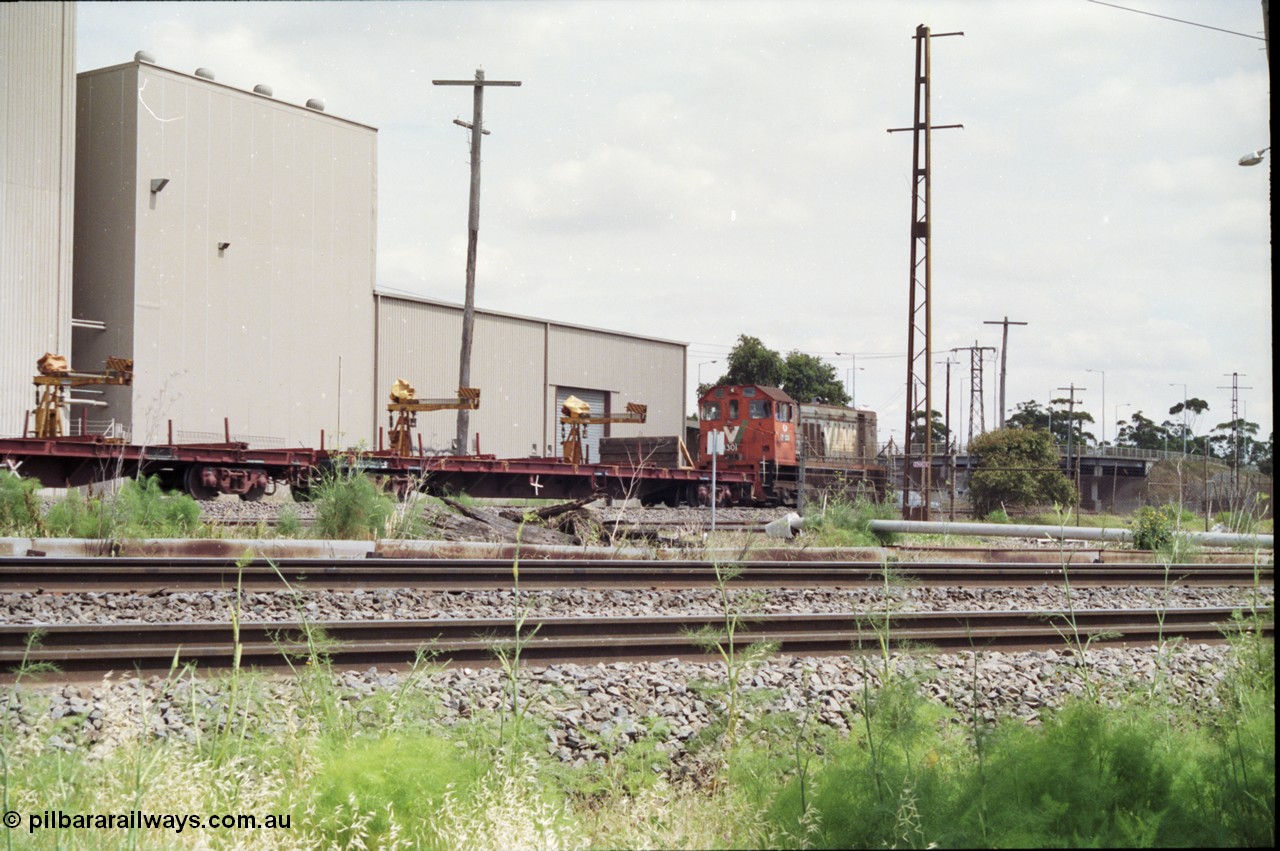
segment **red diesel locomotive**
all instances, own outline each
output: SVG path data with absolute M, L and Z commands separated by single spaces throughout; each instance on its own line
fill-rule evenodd
M 718 471 L 746 474 L 747 482 L 717 483 L 717 495 L 721 502 L 794 505 L 800 487 L 811 490 L 833 487 L 869 489 L 882 498 L 887 480 L 887 467 L 877 454 L 876 416 L 873 411 L 832 405 L 796 403 L 783 389 L 755 384 L 715 386 L 699 399 L 699 469 L 710 470 L 713 462 L 709 449 L 709 435 L 713 432 L 724 434 L 724 454 L 714 460 Z

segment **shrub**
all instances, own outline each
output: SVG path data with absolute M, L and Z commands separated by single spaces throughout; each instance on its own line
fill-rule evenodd
M 47 532 L 54 537 L 66 537 L 92 539 L 106 537 L 108 533 L 108 524 L 99 500 L 93 499 L 87 502 L 78 490 L 70 490 L 57 502 L 50 507 L 46 520 Z
M 198 534 L 202 528 L 199 505 L 188 495 L 163 491 L 157 476 L 125 480 L 118 493 L 108 497 L 85 499 L 78 491 L 72 490 L 50 507 L 45 522 L 48 534 L 56 537 L 99 538 L 143 538 L 188 537 Z
M 1159 725 L 1150 719 L 1131 718 L 1093 702 L 1079 700 L 1048 719 L 1039 731 L 1015 721 L 1006 722 L 990 739 L 983 768 L 963 784 L 953 836 L 943 838 L 943 842 L 1001 847 L 1040 847 L 1058 844 L 1106 847 L 1163 845 L 1155 840 L 1162 820 L 1174 804 L 1173 790 L 1179 763 Z
M 825 503 L 822 513 L 805 517 L 804 528 L 813 534 L 813 542 L 816 546 L 857 547 L 885 545 L 892 543 L 898 537 L 893 533 L 872 532 L 869 522 L 876 519 L 895 519 L 895 511 L 888 503 L 877 502 L 861 492 L 852 501 L 843 493 L 836 493 Z
M 940 733 L 939 709 L 920 697 L 909 680 L 897 680 L 876 690 L 860 716 L 850 718 L 852 731 L 848 740 L 831 748 L 822 766 L 816 770 L 806 802 L 796 781 L 787 786 L 770 809 L 768 819 L 779 833 L 795 838 L 804 836 L 817 848 L 931 847 L 946 817 L 947 803 L 954 795 L 950 772 L 955 760 L 947 754 L 954 748 Z
M 317 814 L 332 814 L 322 817 L 317 827 L 336 847 L 382 847 L 383 842 L 398 834 L 416 847 L 433 845 L 427 822 L 444 802 L 451 785 L 454 796 L 466 794 L 480 772 L 460 755 L 460 749 L 445 739 L 406 733 L 375 739 L 363 739 L 323 756 L 313 783 Z
M 367 540 L 383 537 L 395 512 L 395 500 L 384 492 L 374 481 L 364 474 L 360 464 L 333 470 L 325 474 L 311 490 L 312 500 L 316 507 L 316 512 L 313 530 L 316 537 L 326 539 Z
M 142 476 L 125 481 L 115 499 L 101 503 L 116 522 L 116 537 L 186 537 L 196 532 L 201 526 L 199 505 L 187 494 L 166 492 L 162 487 L 158 476 Z
M 279 510 L 276 526 L 276 531 L 279 536 L 292 538 L 297 537 L 301 534 L 303 527 L 298 511 L 290 505 L 286 505 Z
M 985 433 L 970 444 L 969 451 L 978 464 L 970 476 L 970 497 L 977 515 L 981 516 L 1000 508 L 1024 509 L 1043 504 L 1076 505 L 1078 495 L 1073 484 L 1061 471 L 1059 456 L 1048 433 L 1037 429 L 1007 428 Z
M 36 494 L 40 486 L 36 481 L 23 478 L 9 471 L 0 471 L 0 535 L 26 535 L 39 532 L 41 524 L 39 501 Z
M 1170 503 L 1160 507 L 1144 506 L 1138 509 L 1134 516 L 1133 525 L 1134 547 L 1155 551 L 1169 549 L 1174 543 L 1177 530 L 1181 519 L 1181 513 L 1177 507 Z

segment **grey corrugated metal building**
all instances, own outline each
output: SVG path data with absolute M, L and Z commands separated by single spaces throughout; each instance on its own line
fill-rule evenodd
M 590 403 L 594 415 L 623 414 L 629 401 L 649 406 L 645 425 L 591 426 L 587 442 L 588 461 L 598 459 L 597 443 L 600 436 L 678 435 L 683 433 L 685 344 L 661 339 L 604 331 L 549 320 L 476 310 L 471 376 L 481 392 L 481 408 L 470 415 L 471 432 L 483 453 L 511 457 L 559 453 L 562 435 L 559 420 L 561 403 L 570 393 Z M 456 391 L 463 307 L 436 301 L 381 294 L 377 296 L 377 383 L 383 410 L 390 386 L 398 377 L 409 381 L 423 398 L 448 397 Z M 448 451 L 455 436 L 456 413 L 445 411 L 418 416 L 424 449 Z
M 71 321 L 75 12 L 73 3 L 4 3 L 0 5 L 0 312 L 0 435 L 16 435 L 22 431 L 24 412 L 33 407 L 36 361 L 45 351 L 69 355 Z
M 77 327 L 73 343 L 76 368 L 95 369 L 112 354 L 135 360 L 134 387 L 107 389 L 105 416 L 131 427 L 134 442 L 165 441 L 172 421 L 176 440 L 221 439 L 225 420 L 233 436 L 258 445 L 316 444 L 320 428 L 346 443 L 373 438 L 374 316 L 372 298 L 376 244 L 376 129 L 271 97 L 269 89 L 246 91 L 215 82 L 209 72 L 181 73 L 136 59 L 132 62 L 79 75 L 77 89 L 76 214 L 73 304 L 76 318 L 102 327 Z

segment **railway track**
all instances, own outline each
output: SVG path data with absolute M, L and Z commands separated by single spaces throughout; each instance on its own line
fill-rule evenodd
M 0 593 L 130 592 L 147 594 L 239 588 L 244 591 L 389 589 L 404 588 L 436 590 L 498 591 L 512 588 L 512 561 L 504 559 L 289 559 L 273 562 L 259 559 L 241 567 L 231 559 L 185 558 L 43 558 L 0 558 Z M 1105 586 L 1165 587 L 1174 585 L 1219 586 L 1273 585 L 1273 565 L 1223 564 L 1181 564 L 1166 566 L 1146 563 L 1087 564 L 1071 565 L 1023 563 L 972 562 L 901 562 L 890 566 L 891 579 L 918 585 L 973 587 L 1034 587 L 1042 585 Z M 716 581 L 715 566 L 705 561 L 583 559 L 543 560 L 521 562 L 518 576 L 522 589 L 673 589 L 714 587 Z M 885 583 L 885 567 L 878 562 L 822 561 L 744 561 L 733 566 L 740 571 L 732 581 L 734 588 L 841 588 L 876 587 Z
M 794 655 L 828 655 L 881 649 L 881 638 L 892 648 L 910 644 L 942 651 L 1060 649 L 1071 639 L 1099 644 L 1145 645 L 1176 638 L 1199 643 L 1219 643 L 1240 627 L 1231 608 L 1158 609 L 1077 611 L 1073 617 L 1039 611 L 899 613 L 886 620 L 875 615 L 784 614 L 745 616 L 734 639 L 738 646 L 765 640 L 777 642 L 778 652 Z M 242 623 L 238 628 L 240 666 L 276 670 L 306 663 L 311 651 L 310 635 L 336 667 L 349 668 L 372 666 L 394 669 L 410 664 L 423 649 L 452 665 L 494 665 L 496 647 L 512 641 L 514 622 L 509 619 L 453 619 L 445 620 L 329 622 L 308 625 L 298 622 Z M 163 673 L 177 664 L 194 664 L 201 672 L 230 669 L 238 647 L 231 624 L 180 623 L 176 624 L 59 625 L 42 628 L 37 642 L 28 643 L 32 626 L 0 625 L 0 667 L 8 680 L 20 664 L 51 663 L 63 677 L 116 672 Z M 521 659 L 530 664 L 573 663 L 719 658 L 717 652 L 692 636 L 708 629 L 723 641 L 724 619 L 714 616 L 597 617 L 528 619 Z M 1270 618 L 1258 627 L 1267 635 L 1274 635 Z

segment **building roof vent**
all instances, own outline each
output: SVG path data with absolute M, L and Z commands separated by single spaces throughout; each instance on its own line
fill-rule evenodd
M 216 79 L 213 71 L 204 67 L 200 67 L 195 70 L 195 76 L 212 81 Z
M 264 84 L 258 84 L 253 87 L 253 92 L 257 94 L 269 97 L 273 96 L 273 89 L 270 85 Z
M 323 112 L 325 109 L 325 103 L 323 99 L 317 98 L 311 98 L 306 102 L 305 106 L 310 109 Z
M 135 53 L 134 59 L 138 62 L 143 62 L 151 64 L 156 64 L 156 58 L 154 54 L 148 51 L 140 50 Z

